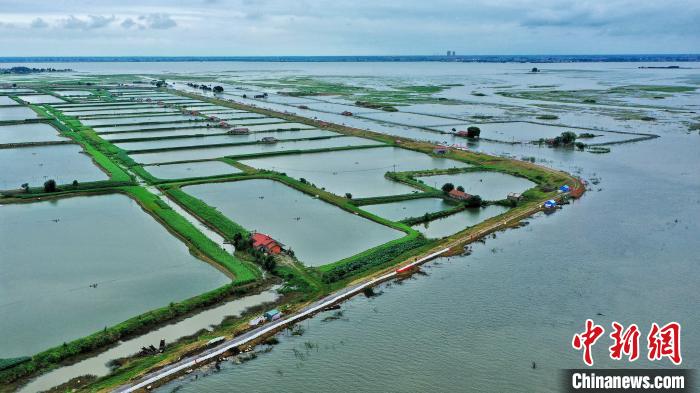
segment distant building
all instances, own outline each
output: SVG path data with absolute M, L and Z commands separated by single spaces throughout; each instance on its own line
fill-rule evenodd
M 461 200 L 463 201 L 468 200 L 472 198 L 472 195 L 469 194 L 462 191 L 456 190 L 458 189 L 453 189 L 447 194 L 452 198 L 457 200 Z
M 250 132 L 249 128 L 240 127 L 238 128 L 233 128 L 227 132 L 230 134 L 237 135 L 242 135 L 249 134 Z
M 278 139 L 274 137 L 270 136 L 266 137 L 263 137 L 261 140 L 262 143 L 274 143 L 278 142 Z
M 352 112 L 348 111 L 345 111 L 341 112 L 341 115 L 346 116 L 352 116 L 353 114 Z
M 283 250 L 282 244 L 278 242 L 269 236 L 265 234 L 261 233 L 253 233 L 251 236 L 252 244 L 253 248 L 264 251 L 268 253 L 273 255 L 280 254 Z

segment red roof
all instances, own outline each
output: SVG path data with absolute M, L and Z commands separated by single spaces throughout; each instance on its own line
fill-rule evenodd
M 453 189 L 448 193 L 450 197 L 461 200 L 466 200 L 471 198 L 472 197 L 470 194 L 460 191 L 456 189 Z
M 269 236 L 265 234 L 259 233 L 254 233 L 251 237 L 253 244 L 252 244 L 254 248 L 263 248 L 268 252 L 272 254 L 277 254 L 281 253 L 282 249 L 281 245 L 276 241 Z

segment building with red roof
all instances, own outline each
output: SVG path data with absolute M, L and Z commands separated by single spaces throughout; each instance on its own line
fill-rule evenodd
M 283 247 L 281 243 L 278 242 L 269 236 L 265 234 L 261 233 L 253 233 L 251 236 L 252 244 L 253 248 L 267 252 L 274 255 L 279 254 L 283 251 Z
M 458 189 L 452 189 L 448 194 L 450 197 L 459 200 L 468 200 L 472 198 L 472 195 L 469 194 L 462 191 L 456 190 Z

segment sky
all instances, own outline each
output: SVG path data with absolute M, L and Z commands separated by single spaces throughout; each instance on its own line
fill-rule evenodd
M 443 0 L 352 0 L 115 0 L 81 1 L 0 0 L 0 56 L 243 56 L 308 55 L 433 55 L 452 50 L 462 55 L 535 54 L 581 54 L 700 53 L 700 1 L 696 0 Z

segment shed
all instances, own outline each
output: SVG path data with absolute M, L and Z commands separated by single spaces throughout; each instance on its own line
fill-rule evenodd
M 249 321 L 249 326 L 252 326 L 250 327 L 256 326 L 266 321 L 266 317 L 260 315 L 254 318 Z
M 273 321 L 279 319 L 281 316 L 282 315 L 280 311 L 276 309 L 272 309 L 264 313 L 264 317 L 269 321 Z

